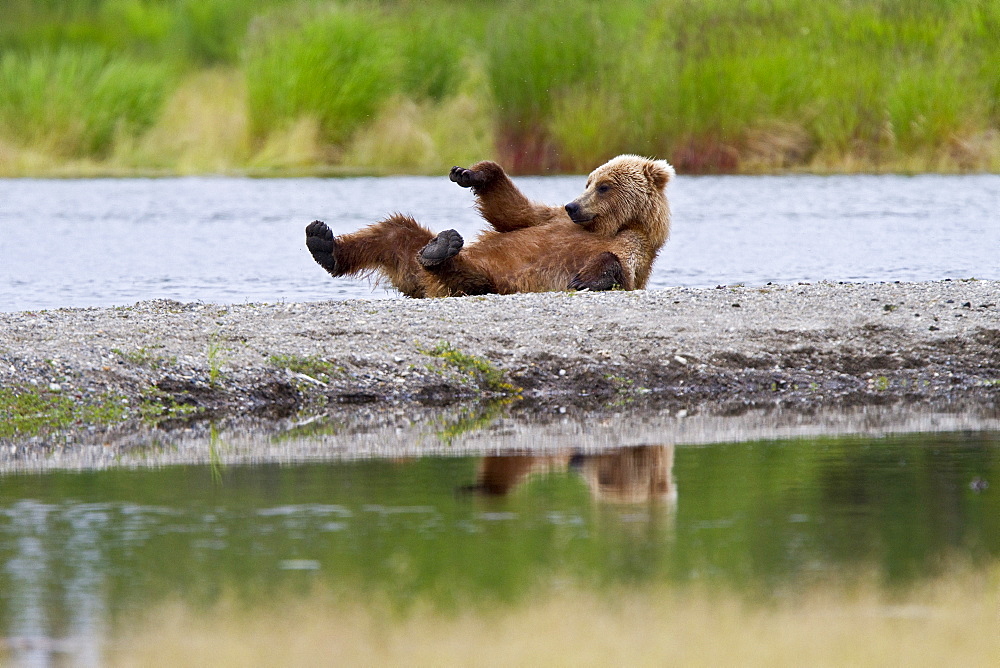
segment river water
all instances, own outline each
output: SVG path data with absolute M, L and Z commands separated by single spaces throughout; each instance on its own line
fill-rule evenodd
M 816 438 L 693 446 L 647 445 L 592 451 L 558 449 L 535 455 L 452 456 L 228 466 L 223 464 L 0 475 L 0 640 L 11 637 L 18 663 L 45 666 L 57 651 L 98 666 L 102 639 L 114 625 L 175 598 L 196 607 L 233 594 L 249 607 L 264 606 L 274 596 L 320 588 L 348 601 L 382 600 L 396 609 L 502 607 L 531 599 L 560 581 L 598 592 L 616 588 L 672 590 L 689 586 L 733 591 L 759 602 L 817 581 L 848 592 L 859 577 L 874 576 L 880 586 L 912 588 L 946 573 L 949 567 L 991 568 L 1000 561 L 1000 498 L 984 481 L 1000 482 L 1000 434 L 966 432 L 907 436 Z
M 395 295 L 364 280 L 332 279 L 315 264 L 305 249 L 303 229 L 312 219 L 324 219 L 339 235 L 398 211 L 410 214 L 433 230 L 455 228 L 470 240 L 482 226 L 470 194 L 441 177 L 248 179 L 199 177 L 154 179 L 0 180 L 0 311 L 122 305 L 155 298 L 224 303 L 295 301 L 381 297 Z M 672 235 L 655 266 L 650 287 L 810 281 L 908 281 L 953 278 L 1000 278 L 1000 175 L 860 176 L 679 177 L 667 190 L 674 212 Z M 531 198 L 555 204 L 568 202 L 583 190 L 583 176 L 519 178 L 515 180 Z

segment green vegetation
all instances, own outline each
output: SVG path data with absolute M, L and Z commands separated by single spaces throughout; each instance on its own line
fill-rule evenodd
M 323 382 L 329 382 L 333 377 L 342 373 L 343 369 L 327 359 L 315 355 L 307 356 L 300 356 L 284 354 L 279 354 L 268 357 L 269 363 L 276 367 L 286 369 L 295 373 L 303 374 Z
M 521 398 L 508 396 L 492 399 L 482 402 L 475 402 L 460 408 L 457 415 L 446 415 L 436 420 L 441 426 L 437 433 L 438 438 L 444 443 L 449 446 L 461 435 L 478 431 L 485 429 L 498 420 L 512 403 Z
M 601 2 L 379 2 L 323 0 L 259 0 L 249 4 L 214 0 L 68 0 L 62 3 L 9 0 L 0 30 L 0 174 L 117 170 L 216 171 L 323 170 L 441 172 L 453 164 L 493 156 L 516 171 L 586 171 L 617 152 L 635 152 L 669 158 L 681 172 L 805 170 L 826 171 L 1000 170 L 1000 4 L 1000 0 L 834 0 L 823 4 L 804 0 Z
M 247 97 L 251 131 L 255 137 L 263 137 L 302 117 L 313 118 L 318 122 L 322 139 L 336 144 L 344 141 L 368 119 L 372 117 L 393 89 L 393 54 L 378 21 L 372 21 L 366 12 L 354 9 L 338 8 L 332 11 L 291 21 L 286 26 L 280 23 L 249 45 L 246 58 Z
M 22 438 L 79 426 L 110 426 L 122 423 L 136 417 L 150 424 L 155 424 L 164 420 L 191 417 L 203 412 L 202 408 L 190 404 L 180 403 L 171 395 L 151 385 L 143 391 L 141 400 L 136 404 L 130 404 L 128 397 L 108 391 L 94 396 L 71 395 L 65 391 L 18 384 L 12 387 L 0 388 L 0 438 Z
M 150 386 L 143 391 L 142 398 L 138 408 L 139 416 L 146 422 L 150 424 L 156 424 L 165 420 L 193 417 L 204 410 L 192 404 L 179 403 L 175 397 L 161 390 L 154 386 Z
M 507 381 L 505 373 L 491 364 L 488 360 L 461 352 L 446 342 L 440 342 L 431 349 L 421 350 L 425 354 L 442 359 L 447 366 L 470 378 L 475 384 L 487 392 L 507 395 L 520 393 L 521 389 Z
M 91 401 L 81 401 L 57 391 L 39 389 L 32 387 L 0 388 L 0 437 L 31 436 L 47 431 L 66 428 L 78 423 L 105 425 L 123 421 L 128 415 L 128 406 L 123 397 L 108 394 L 104 394 Z
M 149 128 L 157 118 L 166 93 L 168 76 L 165 67 L 110 55 L 92 46 L 26 53 L 8 52 L 0 55 L 0 136 L 23 147 L 46 152 L 58 157 L 107 157 L 122 136 L 137 134 Z
M 220 342 L 215 335 L 210 338 L 206 355 L 209 368 L 209 382 L 212 387 L 217 387 L 222 377 L 222 367 L 228 359 L 228 351 Z
M 111 352 L 119 356 L 125 361 L 135 365 L 155 369 L 160 368 L 170 361 L 172 361 L 158 354 L 154 353 L 147 347 L 141 347 L 130 351 L 124 351 L 118 348 L 112 348 Z M 161 348 L 164 346 L 160 345 L 155 347 Z M 176 359 L 170 358 L 174 361 Z

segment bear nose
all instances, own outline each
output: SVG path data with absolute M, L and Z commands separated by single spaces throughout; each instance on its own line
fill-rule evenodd
M 575 201 L 569 203 L 565 205 L 565 209 L 568 215 L 573 219 L 579 213 L 580 205 Z

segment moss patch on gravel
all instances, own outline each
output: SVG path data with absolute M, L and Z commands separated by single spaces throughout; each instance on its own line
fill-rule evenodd
M 329 382 L 332 378 L 343 374 L 343 368 L 328 360 L 317 355 L 303 356 L 287 354 L 275 354 L 268 358 L 269 363 L 276 367 L 289 370 L 295 373 L 303 374 L 320 381 Z
M 447 342 L 440 342 L 432 348 L 420 350 L 425 354 L 439 358 L 448 366 L 463 374 L 467 375 L 486 391 L 504 395 L 515 395 L 521 393 L 522 389 L 508 381 L 505 373 L 486 359 L 465 353 L 460 351 Z
M 124 396 L 108 393 L 103 394 L 90 401 L 84 401 L 54 390 L 41 390 L 31 387 L 0 388 L 0 437 L 23 436 L 32 436 L 48 430 L 63 429 L 77 424 L 106 425 L 124 421 L 129 413 L 128 403 Z

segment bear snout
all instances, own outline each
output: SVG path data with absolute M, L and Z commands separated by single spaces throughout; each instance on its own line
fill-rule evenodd
M 576 223 L 580 224 L 584 224 L 591 221 L 594 217 L 591 215 L 587 215 L 582 209 L 581 205 L 576 200 L 565 205 L 565 209 L 571 220 Z

